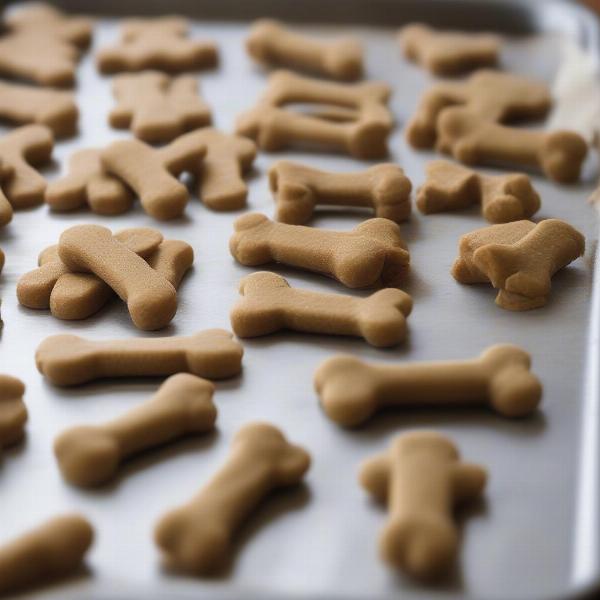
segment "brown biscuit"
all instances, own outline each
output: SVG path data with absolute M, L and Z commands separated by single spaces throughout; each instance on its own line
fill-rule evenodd
M 517 346 L 505 344 L 490 347 L 475 359 L 458 361 L 432 362 L 387 365 L 366 363 L 350 355 L 335 356 L 322 363 L 315 374 L 314 383 L 322 406 L 329 418 L 342 425 L 350 427 L 360 425 L 381 409 L 392 406 L 488 406 L 505 417 L 522 417 L 531 414 L 537 407 L 541 399 L 542 387 L 537 377 L 530 372 L 531 359 L 527 353 Z
M 240 429 L 234 438 L 227 462 L 198 494 L 186 504 L 164 515 L 159 521 L 155 529 L 155 541 L 164 553 L 170 566 L 199 575 L 207 574 L 217 571 L 225 565 L 230 557 L 235 536 L 242 523 L 263 499 L 274 490 L 300 483 L 310 464 L 310 456 L 303 448 L 289 443 L 279 429 L 267 423 L 251 423 Z
M 289 161 L 279 161 L 271 167 L 269 174 L 270 187 L 275 197 L 277 205 L 277 221 L 292 224 L 303 224 L 310 220 L 317 205 L 328 205 L 373 208 L 376 217 L 386 218 L 396 222 L 408 220 L 411 210 L 410 193 L 413 186 L 400 167 L 391 163 L 377 165 L 360 172 L 342 173 L 327 172 Z
M 399 40 L 405 56 L 437 75 L 456 75 L 478 67 L 495 66 L 498 61 L 500 50 L 500 41 L 498 36 L 489 34 L 477 34 L 453 31 L 443 31 L 435 30 L 423 24 L 417 23 L 403 27 L 400 33 Z
M 406 337 L 406 318 L 412 310 L 412 298 L 401 290 L 391 288 L 383 289 L 365 298 L 357 298 L 345 295 L 320 293 L 291 287 L 283 277 L 271 272 L 258 272 L 247 276 L 240 283 L 239 290 L 242 297 L 233 308 L 230 314 L 232 329 L 238 337 L 254 337 L 270 334 L 285 328 L 301 332 L 359 336 L 375 347 L 388 347 L 398 344 Z
M 2 158 L 0 158 L 0 227 L 3 227 L 12 221 L 13 213 L 12 205 L 11 204 L 6 197 L 2 189 L 3 184 L 10 178 L 13 172 L 13 168 L 3 164 Z M 2 254 L 2 262 L 1 264 L 3 267 L 3 260 L 4 256 Z M 0 267 L 1 272 L 1 265 Z
M 277 71 L 269 77 L 267 88 L 255 107 L 238 117 L 236 128 L 237 132 L 254 140 L 262 150 L 270 152 L 282 150 L 290 146 L 305 145 L 322 149 L 334 149 L 362 159 L 375 159 L 387 156 L 387 139 L 393 125 L 393 120 L 387 105 L 391 90 L 387 84 L 380 82 L 368 82 L 353 84 L 334 83 L 299 76 L 287 71 Z M 311 105 L 314 110 L 301 112 L 285 109 L 286 105 L 296 103 Z M 322 109 L 331 106 L 332 110 Z
M 92 527 L 86 519 L 76 514 L 71 514 L 52 518 L 36 528 L 9 542 L 0 549 L 0 594 L 5 595 L 12 594 L 29 587 L 35 586 L 74 574 L 80 569 L 85 555 L 92 543 L 94 535 Z
M 0 455 L 3 448 L 19 442 L 24 437 L 24 430 L 28 417 L 27 409 L 23 400 L 23 396 L 25 392 L 25 386 L 20 380 L 11 376 L 0 374 Z
M 124 21 L 121 27 L 121 39 L 119 44 L 99 51 L 96 57 L 98 69 L 103 73 L 132 72 L 153 69 L 169 72 L 177 72 L 190 71 L 214 67 L 217 62 L 217 48 L 212 42 L 193 40 L 188 37 L 189 25 L 186 19 L 174 16 L 163 16 L 165 17 L 142 19 L 129 19 Z
M 239 263 L 248 266 L 256 266 L 276 262 L 323 274 L 334 278 L 350 288 L 367 287 L 380 284 L 389 287 L 397 287 L 409 270 L 409 254 L 401 237 L 399 226 L 390 220 L 378 218 L 366 220 L 349 232 L 323 230 L 310 227 L 273 222 L 260 213 L 251 213 L 238 218 L 234 224 L 235 232 L 229 242 L 230 252 Z
M 459 165 L 445 161 L 437 160 L 428 163 L 426 167 L 427 178 L 425 184 L 418 190 L 416 205 L 422 213 L 428 214 L 458 210 L 469 207 L 473 204 L 480 204 L 483 216 L 491 223 L 505 223 L 529 218 L 539 210 L 541 204 L 539 195 L 534 189 L 528 176 L 518 173 L 495 176 L 484 175 Z
M 363 50 L 360 42 L 351 37 L 340 37 L 326 41 L 292 32 L 281 23 L 271 19 L 259 19 L 252 24 L 246 43 L 247 52 L 256 60 L 265 64 L 304 70 L 336 79 L 349 81 L 359 79 L 363 72 Z
M 131 130 L 136 137 L 149 143 L 168 142 L 185 132 L 210 124 L 211 120 L 211 112 L 207 104 L 199 95 L 196 79 L 188 76 L 170 77 L 163 73 L 155 71 L 147 71 L 135 74 L 125 74 L 115 77 L 113 84 L 113 93 L 118 105 L 109 112 L 109 122 L 112 127 Z
M 406 572 L 409 576 L 423 580 L 436 579 L 446 574 L 456 559 L 460 537 L 454 515 L 455 507 L 459 504 L 475 500 L 482 494 L 487 482 L 487 471 L 478 465 L 461 462 L 459 452 L 449 439 L 434 431 L 413 431 L 397 437 L 386 452 L 362 463 L 359 474 L 360 485 L 378 500 L 388 505 L 389 519 L 380 537 L 379 549 L 382 559 L 392 566 Z
M 181 372 L 187 372 L 209 379 L 220 379 L 234 376 L 240 372 L 243 350 L 240 344 L 232 339 L 232 334 L 222 329 L 209 329 L 188 337 L 132 338 L 123 340 L 91 341 L 72 335 L 57 335 L 46 338 L 37 349 L 35 357 L 38 370 L 54 384 L 62 386 L 78 385 L 100 378 L 144 376 L 166 376 Z
M 202 433 L 213 430 L 217 415 L 217 410 L 212 400 L 214 385 L 208 381 L 187 373 L 179 373 L 168 378 L 151 398 L 112 421 L 96 426 L 77 426 L 64 431 L 55 440 L 54 451 L 63 477 L 72 484 L 81 487 L 91 487 L 105 483 L 115 476 L 119 466 L 126 458 L 158 445 L 162 445 L 185 435 Z
M 192 267 L 194 259 L 194 252 L 191 246 L 184 241 L 176 240 L 165 240 L 159 246 L 147 259 L 149 266 L 159 273 L 177 290 L 186 272 Z

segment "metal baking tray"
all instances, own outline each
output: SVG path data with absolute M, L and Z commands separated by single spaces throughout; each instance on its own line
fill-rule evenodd
M 0 232 L 0 244 L 7 257 L 0 283 L 4 324 L 0 345 L 0 370 L 25 380 L 30 418 L 26 442 L 6 453 L 0 465 L 0 539 L 6 540 L 55 513 L 78 509 L 96 526 L 97 538 L 88 560 L 89 570 L 63 585 L 52 586 L 31 597 L 78 598 L 342 598 L 351 599 L 502 598 L 572 598 L 600 583 L 599 392 L 600 277 L 594 275 L 598 229 L 595 211 L 585 200 L 595 186 L 596 166 L 591 159 L 580 184 L 565 188 L 533 176 L 544 203 L 536 218 L 560 217 L 586 233 L 587 255 L 554 277 L 551 301 L 543 309 L 517 314 L 497 308 L 491 286 L 459 286 L 449 274 L 460 235 L 486 224 L 477 211 L 414 217 L 401 227 L 410 248 L 413 272 L 405 287 L 415 300 L 408 341 L 394 350 L 377 350 L 358 340 L 284 333 L 246 341 L 243 375 L 217 384 L 218 433 L 159 449 L 129 462 L 116 482 L 95 492 L 82 492 L 61 481 L 51 450 L 54 437 L 69 425 L 107 420 L 150 396 L 159 380 L 105 381 L 67 390 L 48 385 L 34 367 L 34 349 L 46 336 L 65 331 L 95 338 L 187 334 L 209 327 L 229 327 L 228 312 L 237 297 L 238 280 L 251 271 L 232 260 L 227 245 L 237 213 L 213 213 L 193 198 L 183 219 L 158 224 L 137 208 L 125 215 L 106 219 L 86 211 L 65 215 L 51 214 L 45 206 L 17 213 L 12 224 Z M 231 131 L 236 115 L 251 106 L 266 84 L 265 71 L 252 63 L 243 50 L 250 18 L 273 15 L 311 32 L 356 34 L 367 45 L 367 77 L 389 81 L 395 90 L 390 104 L 398 124 L 390 140 L 391 159 L 401 164 L 416 187 L 423 182 L 425 165 L 435 153 L 413 151 L 404 141 L 402 128 L 432 77 L 402 58 L 395 38 L 398 26 L 417 19 L 438 26 L 507 33 L 501 66 L 552 82 L 565 44 L 569 41 L 600 58 L 599 28 L 595 16 L 576 4 L 558 0 L 544 2 L 452 0 L 252 0 L 90 1 L 62 1 L 63 9 L 105 15 L 97 20 L 93 47 L 79 66 L 77 98 L 81 113 L 79 136 L 56 144 L 55 162 L 45 173 L 56 178 L 72 151 L 129 135 L 106 125 L 111 105 L 110 78 L 98 75 L 93 62 L 94 51 L 116 40 L 119 16 L 142 14 L 185 14 L 194 19 L 193 34 L 217 41 L 222 61 L 218 69 L 199 74 L 203 94 L 213 108 L 216 126 Z M 19 276 L 35 266 L 37 254 L 69 226 L 92 221 L 116 229 L 134 226 L 158 226 L 167 238 L 185 239 L 195 247 L 196 264 L 180 289 L 180 308 L 168 330 L 147 335 L 133 327 L 123 305 L 117 302 L 85 322 L 60 322 L 46 313 L 19 307 L 14 290 Z M 414 428 L 433 428 L 454 438 L 466 459 L 488 466 L 491 477 L 484 501 L 461 514 L 464 524 L 460 556 L 455 572 L 435 590 L 412 583 L 381 564 L 376 552 L 377 538 L 386 518 L 385 509 L 370 501 L 355 481 L 358 462 L 386 448 L 395 435 Z M 338 352 L 350 352 L 365 359 L 386 362 L 468 358 L 499 341 L 515 343 L 530 351 L 545 390 L 541 411 L 527 420 L 507 420 L 482 410 L 401 410 L 382 414 L 357 432 L 340 429 L 322 414 L 311 382 L 320 361 Z M 258 419 L 273 421 L 312 453 L 314 462 L 303 487 L 276 495 L 245 526 L 230 571 L 222 578 L 202 580 L 165 573 L 151 535 L 158 516 L 189 498 L 224 461 L 233 434 L 243 423 Z M 274 155 L 260 154 L 250 180 L 249 209 L 274 214 L 265 172 L 274 160 L 285 157 L 332 170 L 362 169 L 366 163 L 336 155 L 287 152 Z M 324 291 L 348 292 L 338 283 L 302 272 L 274 267 L 294 285 Z M 342 230 L 353 228 L 366 216 L 360 213 L 321 211 L 312 224 Z

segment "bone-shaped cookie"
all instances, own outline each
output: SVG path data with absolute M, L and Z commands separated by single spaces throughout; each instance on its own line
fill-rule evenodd
M 3 448 L 14 444 L 18 442 L 23 438 L 25 425 L 28 417 L 27 409 L 23 400 L 23 396 L 25 392 L 25 386 L 20 380 L 12 376 L 0 374 L 0 455 Z
M 254 108 L 241 115 L 236 125 L 237 132 L 256 141 L 261 149 L 271 152 L 299 144 L 334 149 L 362 159 L 376 159 L 387 155 L 387 138 L 393 126 L 391 114 L 386 106 L 391 90 L 387 84 L 380 82 L 368 82 L 353 84 L 334 83 L 299 76 L 286 71 L 278 71 L 270 76 L 267 89 Z M 310 112 L 298 112 L 284 107 L 291 103 L 316 105 L 317 109 Z M 321 111 L 324 105 L 333 107 L 333 111 Z
M 366 363 L 355 357 L 342 355 L 331 358 L 322 363 L 315 374 L 314 384 L 326 414 L 333 420 L 344 426 L 356 426 L 365 422 L 380 409 L 391 406 L 468 406 L 479 405 L 488 406 L 505 417 L 519 417 L 531 414 L 540 402 L 542 390 L 539 380 L 530 371 L 531 360 L 529 355 L 519 347 L 507 344 L 491 346 L 476 359 L 457 361 L 431 362 L 391 365 Z
M 419 189 L 416 202 L 420 211 L 425 214 L 459 210 L 474 204 L 480 204 L 483 216 L 491 223 L 503 223 L 530 218 L 539 208 L 541 203 L 539 195 L 534 189 L 528 176 L 518 173 L 495 176 L 485 175 L 459 165 L 440 160 L 429 162 L 426 167 L 427 178 L 424 185 Z
M 214 385 L 208 381 L 187 373 L 179 373 L 168 378 L 150 399 L 130 410 L 116 419 L 98 426 L 77 426 L 64 431 L 55 439 L 54 450 L 62 476 L 72 484 L 81 487 L 91 487 L 105 483 L 115 476 L 121 463 L 127 458 L 152 447 L 174 440 L 188 434 L 204 433 L 213 429 L 217 414 L 217 410 L 212 400 Z
M 124 21 L 121 27 L 121 40 L 117 45 L 100 50 L 97 55 L 97 66 L 102 73 L 113 73 L 125 71 L 141 71 L 147 69 L 153 69 L 169 72 L 181 72 L 214 67 L 217 62 L 217 48 L 212 42 L 195 40 L 188 37 L 189 25 L 185 18 L 167 16 L 153 19 L 129 19 Z
M 487 471 L 478 465 L 461 462 L 459 452 L 451 440 L 434 431 L 413 431 L 397 437 L 387 451 L 362 463 L 359 473 L 360 484 L 377 499 L 388 506 L 389 518 L 379 540 L 380 555 L 390 565 L 404 571 L 413 578 L 430 580 L 444 575 L 455 561 L 458 552 L 459 538 L 458 528 L 455 522 L 454 511 L 458 504 L 474 500 L 482 494 L 487 482 Z
M 159 521 L 155 529 L 155 541 L 166 556 L 170 565 L 195 574 L 206 574 L 217 571 L 225 565 L 231 553 L 236 532 L 249 515 L 264 498 L 275 489 L 299 484 L 310 465 L 310 456 L 303 448 L 289 443 L 279 429 L 267 423 L 253 423 L 244 426 L 234 437 L 229 457 L 224 466 L 190 502 L 164 515 Z
M 187 76 L 171 77 L 163 73 L 155 71 L 147 71 L 137 74 L 125 74 L 115 77 L 113 84 L 113 93 L 118 105 L 109 112 L 109 122 L 112 127 L 123 129 L 130 129 L 137 138 L 150 143 L 168 142 L 185 132 L 207 125 L 211 122 L 211 112 L 208 106 L 198 93 L 198 86 L 195 78 Z
M 166 376 L 181 372 L 187 372 L 210 379 L 221 379 L 236 375 L 240 372 L 243 349 L 230 332 L 220 329 L 208 329 L 187 337 L 141 338 L 101 341 L 86 340 L 74 335 L 56 335 L 46 338 L 37 349 L 35 357 L 38 370 L 54 384 L 62 386 L 78 385 L 100 378 L 146 376 Z
M 94 534 L 92 527 L 86 519 L 76 513 L 53 518 L 0 547 L 0 595 L 13 594 L 30 587 L 75 574 L 82 564 L 85 555 L 92 543 Z
M 360 172 L 340 173 L 327 172 L 289 161 L 279 161 L 271 167 L 269 174 L 270 187 L 275 197 L 277 205 L 277 221 L 293 224 L 303 224 L 310 220 L 317 205 L 328 205 L 373 208 L 376 217 L 386 218 L 396 222 L 405 221 L 410 215 L 411 210 L 410 195 L 412 184 L 399 166 L 390 163 L 377 165 Z
M 333 277 L 348 287 L 355 288 L 367 287 L 379 284 L 389 287 L 397 287 L 408 271 L 409 265 L 409 254 L 401 237 L 399 226 L 390 220 L 378 218 L 367 220 L 348 232 L 323 230 L 310 227 L 273 222 L 260 213 L 251 213 L 238 218 L 234 224 L 235 231 L 229 243 L 231 253 L 237 261 L 246 266 L 257 266 L 273 262 L 281 263 Z
M 251 56 L 261 63 L 305 70 L 340 80 L 357 80 L 363 75 L 363 51 L 359 42 L 352 37 L 340 37 L 329 40 L 322 40 L 292 32 L 281 23 L 271 19 L 260 19 L 252 24 L 246 43 L 246 49 Z
M 175 177 L 184 171 L 197 172 L 199 163 L 206 153 L 206 145 L 192 132 L 181 136 L 166 146 L 156 149 L 136 139 L 115 141 L 100 153 L 103 169 L 108 173 L 116 176 L 134 190 L 139 197 L 144 210 L 150 215 L 160 220 L 169 220 L 182 215 L 189 198 L 188 189 Z
M 361 336 L 369 343 L 380 348 L 395 345 L 403 340 L 406 334 L 406 318 L 412 310 L 412 298 L 400 289 L 388 288 L 377 292 L 366 298 L 357 298 L 345 295 L 320 293 L 291 287 L 283 277 L 271 272 L 256 272 L 242 279 L 239 288 L 242 297 L 233 308 L 230 315 L 232 328 L 237 337 L 253 337 L 265 335 L 284 329 L 313 333 Z

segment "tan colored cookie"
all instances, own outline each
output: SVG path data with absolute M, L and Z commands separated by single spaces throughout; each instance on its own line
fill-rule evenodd
M 315 373 L 314 382 L 322 406 L 329 418 L 342 425 L 350 427 L 360 425 L 381 409 L 392 406 L 488 406 L 505 417 L 521 417 L 531 414 L 537 407 L 541 399 L 542 387 L 537 377 L 530 372 L 531 359 L 527 353 L 517 346 L 504 344 L 490 347 L 478 357 L 470 360 L 400 364 L 369 364 L 349 355 L 336 356 L 323 362 Z
M 303 448 L 289 443 L 279 429 L 267 423 L 251 423 L 240 429 L 234 438 L 227 462 L 190 502 L 165 514 L 159 521 L 155 529 L 155 541 L 165 555 L 170 566 L 196 574 L 207 574 L 217 571 L 225 565 L 231 556 L 235 535 L 242 524 L 270 492 L 279 488 L 299 484 L 310 465 L 310 456 Z
M 62 386 L 78 385 L 100 378 L 146 376 L 166 376 L 181 372 L 187 372 L 209 379 L 220 379 L 234 376 L 240 372 L 243 350 L 240 344 L 232 339 L 232 334 L 223 329 L 209 329 L 187 337 L 141 338 L 132 338 L 121 340 L 97 341 L 88 340 L 72 335 L 57 335 L 46 338 L 37 349 L 35 357 L 38 370 L 54 384 Z
M 389 518 L 379 540 L 380 556 L 391 566 L 402 570 L 412 577 L 419 579 L 432 580 L 440 577 L 447 573 L 456 560 L 460 536 L 454 514 L 457 505 L 477 499 L 483 493 L 487 480 L 487 471 L 478 465 L 461 462 L 459 452 L 451 440 L 434 431 L 413 431 L 396 437 L 387 451 L 362 463 L 359 473 L 360 485 L 377 499 L 388 506 Z
M 403 27 L 398 38 L 405 56 L 437 75 L 456 75 L 475 68 L 488 66 L 493 67 L 498 61 L 500 50 L 500 40 L 497 35 L 485 34 L 478 34 L 453 31 L 440 31 L 419 23 Z
M 260 19 L 253 22 L 246 43 L 247 52 L 256 60 L 265 64 L 304 70 L 336 79 L 349 81 L 359 79 L 363 72 L 363 50 L 360 42 L 351 37 L 339 37 L 329 40 L 322 40 L 293 32 L 280 22 L 272 19 Z
M 98 69 L 103 73 L 132 72 L 153 69 L 169 72 L 181 72 L 215 67 L 217 60 L 217 48 L 212 42 L 189 39 L 189 24 L 186 19 L 174 16 L 163 16 L 165 17 L 142 19 L 126 19 L 121 26 L 121 40 L 117 45 L 100 50 L 96 56 Z
M 353 84 L 341 84 L 303 77 L 287 71 L 277 71 L 269 77 L 267 88 L 255 107 L 239 116 L 236 126 L 237 133 L 255 140 L 262 150 L 272 152 L 299 145 L 340 151 L 362 159 L 377 159 L 387 155 L 387 138 L 393 126 L 393 120 L 387 105 L 391 90 L 387 84 L 380 82 L 368 82 Z M 286 104 L 310 104 L 314 111 L 297 111 L 286 109 Z M 324 106 L 330 106 L 334 109 L 323 111 Z
M 12 205 L 8 200 L 2 189 L 3 185 L 12 175 L 13 171 L 12 167 L 3 164 L 2 158 L 0 158 L 0 227 L 3 227 L 12 221 L 13 213 Z M 3 254 L 2 256 L 2 266 L 3 264 Z M 1 273 L 1 266 L 0 271 Z
M 155 446 L 162 445 L 188 434 L 204 433 L 213 429 L 217 414 L 217 410 L 212 400 L 214 385 L 208 381 L 187 373 L 179 373 L 168 378 L 151 398 L 113 420 L 101 425 L 73 427 L 61 433 L 55 440 L 54 451 L 63 477 L 72 484 L 81 487 L 91 487 L 105 483 L 115 476 L 121 463 L 127 458 Z
M 238 218 L 234 225 L 235 232 L 229 242 L 230 252 L 239 263 L 248 266 L 256 266 L 276 262 L 323 274 L 334 278 L 350 288 L 361 288 L 380 284 L 390 287 L 397 287 L 408 271 L 410 258 L 397 224 L 387 219 L 376 218 L 365 221 L 351 231 L 345 232 L 318 229 L 310 227 L 273 222 L 260 213 L 251 213 Z
M 113 93 L 118 105 L 109 112 L 109 122 L 112 127 L 131 130 L 136 137 L 149 143 L 168 142 L 185 132 L 210 124 L 211 120 L 211 112 L 205 101 L 199 96 L 196 78 L 187 76 L 172 77 L 157 71 L 146 71 L 136 74 L 125 74 L 115 77 L 113 83 Z
M 86 519 L 76 513 L 53 518 L 8 543 L 0 548 L 0 594 L 5 595 L 12 594 L 22 590 L 74 574 L 80 569 L 85 555 L 92 543 L 94 534 L 92 527 Z
M 24 435 L 24 430 L 28 417 L 27 409 L 23 400 L 23 396 L 25 392 L 25 386 L 20 380 L 12 376 L 0 374 L 0 455 L 3 448 L 14 444 L 20 441 Z
M 391 163 L 376 165 L 360 172 L 340 173 L 327 172 L 289 161 L 279 161 L 271 167 L 269 174 L 270 187 L 277 204 L 277 221 L 292 224 L 303 224 L 310 220 L 317 205 L 328 205 L 373 208 L 376 217 L 386 218 L 396 222 L 408 220 L 411 210 L 410 193 L 413 186 L 400 167 Z
M 383 289 L 365 298 L 357 298 L 345 295 L 320 293 L 291 287 L 283 277 L 271 272 L 258 272 L 247 276 L 240 283 L 239 290 L 242 297 L 233 308 L 230 314 L 232 329 L 238 337 L 254 337 L 270 334 L 285 328 L 301 332 L 359 336 L 375 347 L 388 347 L 398 344 L 406 337 L 406 318 L 412 310 L 412 298 L 401 290 L 391 288 Z
M 147 259 L 149 266 L 159 273 L 177 289 L 187 271 L 192 267 L 194 260 L 194 252 L 192 247 L 184 241 L 176 240 L 165 240 L 160 245 Z
M 541 204 L 539 195 L 534 189 L 528 176 L 520 173 L 492 176 L 484 175 L 459 165 L 445 161 L 437 160 L 428 163 L 426 167 L 427 178 L 425 184 L 418 190 L 416 205 L 422 213 L 428 214 L 458 210 L 469 207 L 473 204 L 480 204 L 483 216 L 491 223 L 505 223 L 529 218 L 539 210 Z

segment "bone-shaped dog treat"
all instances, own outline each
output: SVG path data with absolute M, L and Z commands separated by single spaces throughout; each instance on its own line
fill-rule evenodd
M 403 28 L 400 33 L 399 38 L 405 56 L 437 75 L 453 75 L 479 67 L 494 66 L 497 62 L 500 49 L 500 42 L 497 36 L 489 34 L 476 34 L 452 31 L 437 31 L 423 24 L 412 24 Z
M 238 337 L 254 337 L 270 334 L 285 328 L 303 332 L 359 336 L 378 348 L 395 345 L 403 340 L 406 334 L 406 318 L 412 310 L 412 298 L 401 290 L 390 288 L 381 290 L 366 298 L 358 298 L 337 294 L 327 294 L 292 288 L 284 278 L 274 273 L 257 271 L 241 280 L 239 288 L 242 298 L 233 308 L 230 315 L 232 328 Z
M 170 72 L 180 72 L 214 67 L 217 62 L 217 48 L 212 42 L 193 40 L 188 37 L 189 25 L 187 20 L 179 17 L 162 17 L 151 19 L 129 19 L 124 21 L 121 30 L 121 41 L 116 46 L 100 50 L 97 55 L 97 66 L 102 73 L 113 73 L 125 71 L 141 71 L 147 69 L 154 69 Z
M 190 374 L 180 373 L 167 378 L 153 397 L 114 420 L 98 426 L 77 426 L 64 431 L 55 439 L 54 450 L 63 477 L 72 484 L 81 487 L 91 487 L 105 483 L 114 477 L 120 464 L 128 457 L 155 446 L 174 440 L 187 434 L 196 434 L 213 430 L 218 411 L 212 401 L 214 385 L 208 381 Z
M 363 68 L 363 51 L 359 42 L 351 37 L 341 37 L 330 40 L 320 40 L 293 32 L 285 27 L 282 23 L 271 19 L 261 19 L 254 22 L 246 42 L 246 49 L 253 58 L 262 63 L 300 69 L 341 80 L 356 80 L 362 76 Z
M 23 437 L 25 424 L 28 417 L 27 409 L 23 400 L 23 396 L 25 392 L 25 386 L 20 380 L 11 376 L 0 374 L 0 455 L 3 448 L 14 444 L 20 441 Z
M 461 462 L 459 452 L 449 439 L 434 431 L 415 431 L 397 437 L 386 452 L 364 462 L 360 467 L 359 480 L 362 486 L 378 500 L 387 504 L 389 512 L 389 519 L 380 537 L 379 544 L 380 555 L 387 563 L 418 579 L 433 579 L 444 575 L 454 562 L 458 552 L 459 536 L 453 513 L 456 505 L 477 499 L 482 493 L 487 483 L 487 471 L 478 465 Z
M 416 202 L 420 211 L 425 214 L 458 210 L 477 203 L 481 204 L 482 214 L 490 223 L 504 223 L 529 218 L 540 208 L 540 197 L 534 189 L 528 176 L 519 173 L 496 176 L 487 176 L 453 163 L 439 160 L 428 163 L 426 168 L 427 178 L 425 184 L 419 189 Z
M 405 221 L 410 215 L 411 210 L 410 195 L 412 185 L 401 168 L 393 164 L 380 164 L 360 172 L 338 173 L 327 172 L 289 161 L 279 161 L 271 167 L 269 174 L 270 187 L 277 201 L 277 220 L 291 224 L 304 224 L 311 218 L 316 205 L 354 206 L 374 208 L 375 216 L 386 218 L 396 222 Z
M 379 284 L 389 287 L 397 287 L 409 269 L 409 254 L 401 237 L 399 226 L 390 220 L 378 218 L 367 220 L 348 232 L 329 231 L 310 227 L 273 222 L 260 213 L 251 213 L 238 218 L 234 225 L 235 231 L 229 243 L 231 253 L 237 261 L 246 266 L 259 266 L 273 261 L 334 277 L 349 288 L 367 287 Z
M 130 129 L 137 138 L 150 143 L 168 142 L 185 132 L 207 125 L 211 122 L 211 111 L 203 99 L 199 96 L 197 83 L 194 77 L 182 76 L 172 78 L 163 73 L 155 71 L 148 71 L 137 74 L 126 74 L 115 77 L 113 85 L 113 94 L 119 104 L 109 113 L 109 122 L 112 127 L 123 129 Z
M 145 376 L 166 376 L 181 372 L 187 372 L 210 379 L 220 379 L 234 376 L 240 372 L 243 350 L 240 344 L 233 340 L 230 332 L 220 329 L 209 329 L 187 337 L 143 338 L 133 338 L 121 340 L 97 341 L 88 340 L 72 335 L 58 335 L 47 337 L 36 350 L 36 363 L 38 370 L 54 384 L 62 386 L 79 385 L 99 378 Z
M 194 132 L 182 135 L 167 146 L 157 149 L 135 139 L 115 141 L 101 152 L 101 163 L 106 172 L 116 176 L 132 188 L 140 198 L 144 210 L 150 215 L 160 220 L 169 220 L 182 215 L 189 198 L 188 189 L 175 177 L 184 171 L 196 172 L 200 161 L 206 153 L 206 146 Z
M 267 423 L 252 423 L 245 426 L 235 435 L 227 462 L 205 487 L 188 503 L 164 515 L 155 527 L 155 540 L 166 556 L 170 565 L 195 574 L 208 574 L 222 568 L 230 556 L 236 532 L 249 515 L 264 498 L 275 489 L 299 484 L 310 465 L 310 456 L 303 448 L 289 443 L 279 429 Z
M 75 513 L 52 518 L 34 529 L 0 547 L 0 595 L 12 594 L 31 586 L 66 577 L 77 572 L 81 565 L 85 555 L 92 543 L 94 534 L 92 527 L 87 520 Z
M 168 280 L 175 289 L 178 288 L 185 274 L 192 266 L 194 259 L 194 253 L 192 247 L 184 241 L 176 240 L 165 240 L 160 245 L 147 259 L 148 265 Z
M 371 159 L 381 158 L 387 154 L 387 139 L 393 124 L 391 115 L 386 105 L 391 92 L 387 84 L 379 82 L 367 82 L 355 84 L 333 83 L 299 76 L 286 71 L 278 71 L 270 76 L 267 89 L 255 107 L 240 116 L 236 126 L 237 132 L 255 140 L 260 148 L 269 152 L 281 150 L 292 145 L 303 144 L 334 149 L 348 153 L 356 158 Z M 315 104 L 318 108 L 312 112 L 299 112 L 284 109 L 289 103 Z M 334 110 L 318 112 L 323 105 L 331 105 Z
M 10 169 L 10 175 L 2 182 L 2 188 L 8 200 L 14 209 L 27 208 L 39 204 L 43 201 L 46 180 L 31 165 L 40 165 L 50 160 L 54 142 L 51 130 L 42 125 L 32 124 L 18 128 L 0 138 L 0 160 L 4 169 Z
M 491 122 L 487 118 L 476 113 L 462 108 L 449 108 L 442 112 L 438 121 L 438 149 L 451 154 L 458 160 L 467 164 L 514 164 L 537 167 L 550 179 L 563 183 L 570 183 L 578 180 L 583 162 L 587 154 L 587 144 L 581 135 L 575 132 L 559 130 L 550 132 L 510 127 Z
M 354 426 L 362 424 L 380 409 L 390 406 L 421 406 L 488 405 L 501 415 L 508 417 L 521 417 L 532 413 L 540 402 L 542 390 L 540 382 L 530 371 L 530 356 L 519 347 L 511 345 L 496 345 L 487 349 L 476 359 L 459 361 L 429 362 L 393 365 L 368 364 L 355 357 L 341 355 L 326 360 L 315 373 L 314 384 L 325 412 L 331 419 L 344 426 Z

